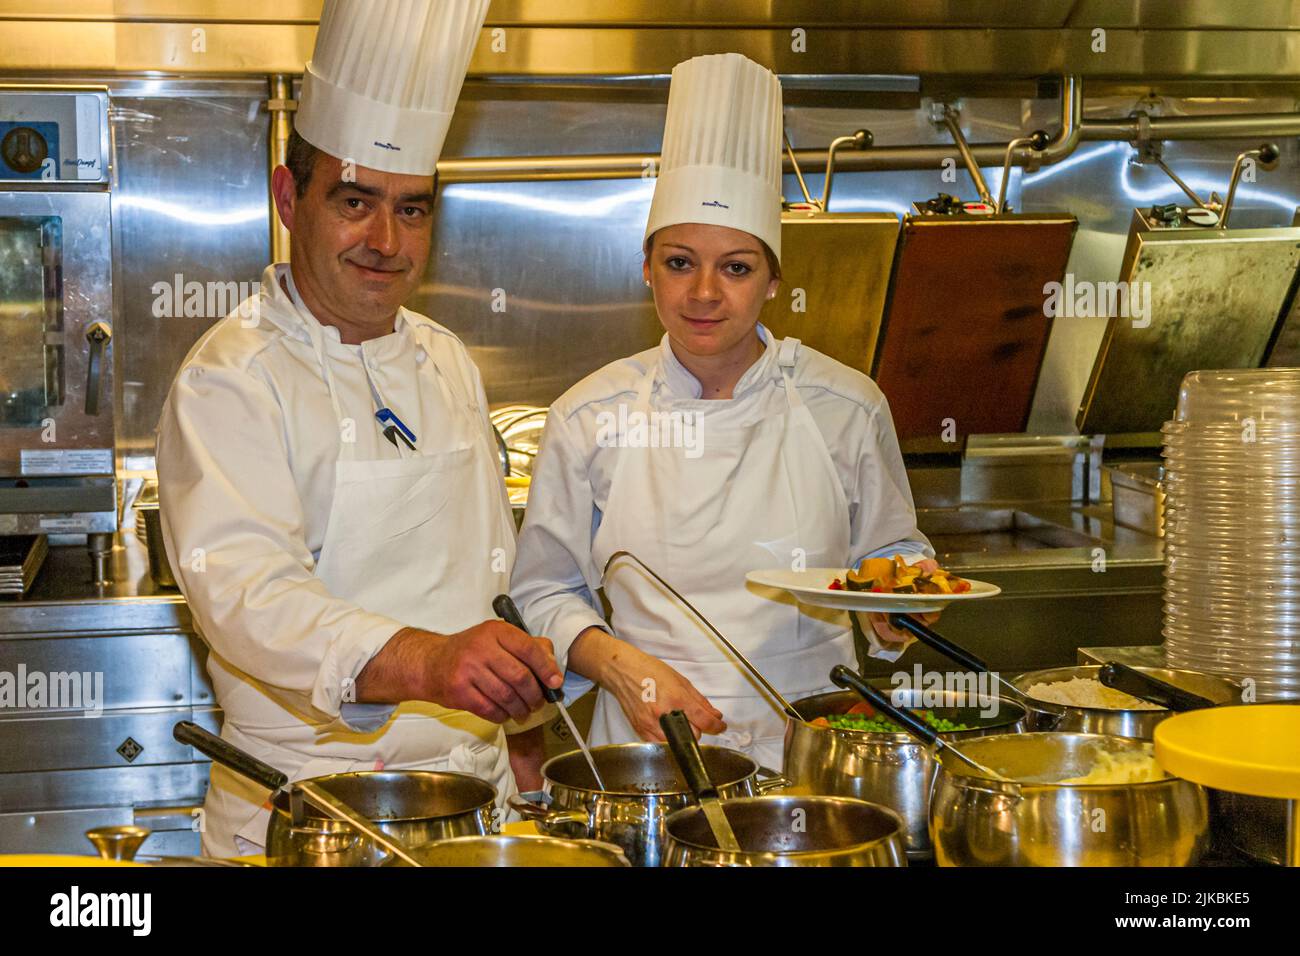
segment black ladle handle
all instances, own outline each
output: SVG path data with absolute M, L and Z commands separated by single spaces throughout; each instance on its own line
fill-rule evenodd
M 659 722 L 664 733 L 669 749 L 682 772 L 688 786 L 697 799 L 701 800 L 711 797 L 717 797 L 717 790 L 710 778 L 703 760 L 703 756 L 688 719 L 682 710 L 675 710 L 661 715 Z
M 1214 703 L 1208 699 L 1158 679 L 1118 662 L 1108 662 L 1099 668 L 1098 677 L 1103 685 L 1176 712 L 1181 712 L 1214 707 Z
M 899 613 L 891 613 L 887 620 L 895 629 L 908 631 L 922 642 L 962 665 L 976 672 L 987 673 L 990 669 L 987 663 L 943 637 L 913 616 Z
M 929 745 L 942 744 L 937 733 L 929 725 L 906 710 L 895 706 L 884 692 L 870 685 L 861 675 L 844 665 L 836 665 L 830 672 L 830 680 L 838 686 L 855 691 L 866 700 L 901 725 L 911 734 Z
M 531 634 L 517 607 L 509 595 L 500 593 L 492 602 L 493 609 L 499 618 L 526 634 Z M 557 703 L 563 700 L 563 688 L 551 688 L 539 679 L 544 698 L 550 703 Z
M 285 786 L 289 779 L 286 774 L 248 754 L 191 721 L 180 721 L 173 726 L 173 736 L 177 741 L 195 748 L 218 763 L 269 790 L 276 791 Z

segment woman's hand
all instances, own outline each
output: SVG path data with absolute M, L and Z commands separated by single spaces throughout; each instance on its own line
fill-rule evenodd
M 883 613 L 869 613 L 867 616 L 874 632 L 881 641 L 888 644 L 903 644 L 914 636 L 908 632 L 896 629 L 891 626 L 888 621 L 888 615 Z M 919 620 L 927 626 L 932 626 L 939 620 L 940 612 L 933 612 L 915 615 Z M 915 565 L 927 573 L 939 570 L 939 563 L 934 559 L 926 559 Z
M 593 680 L 615 697 L 630 725 L 642 740 L 664 742 L 665 738 L 659 725 L 659 716 L 675 709 L 684 711 L 698 739 L 701 733 L 717 734 L 727 730 L 723 716 L 689 681 L 670 666 L 618 639 L 599 628 L 589 628 L 580 635 L 570 650 L 569 667 Z

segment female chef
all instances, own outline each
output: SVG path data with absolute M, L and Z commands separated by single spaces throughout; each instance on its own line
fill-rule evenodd
M 777 76 L 739 54 L 698 56 L 673 69 L 660 169 L 646 231 L 644 274 L 666 333 L 658 348 L 609 364 L 572 388 L 550 408 L 512 578 L 512 593 L 531 627 L 551 637 L 570 673 L 600 685 L 590 742 L 600 744 L 660 739 L 659 714 L 681 707 L 705 741 L 744 750 L 766 766 L 781 766 L 784 714 L 735 659 L 682 604 L 625 557 L 605 566 L 615 551 L 630 551 L 685 595 L 789 700 L 828 689 L 830 668 L 855 659 L 848 615 L 801 606 L 786 594 L 745 584 L 746 572 L 763 568 L 848 567 L 870 556 L 934 555 L 916 526 L 913 502 L 885 397 L 868 377 L 790 339 L 776 339 L 757 321 L 761 307 L 777 293 L 780 274 L 782 97 Z M 873 647 L 896 659 L 904 638 L 875 615 Z M 594 592 L 602 585 L 612 609 L 611 626 L 598 611 Z

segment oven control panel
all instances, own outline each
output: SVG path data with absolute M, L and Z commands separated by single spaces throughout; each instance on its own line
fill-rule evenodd
M 58 184 L 106 185 L 109 181 L 110 151 L 109 98 L 105 91 L 35 89 L 0 87 L 0 184 L 17 183 L 39 187 L 41 183 Z

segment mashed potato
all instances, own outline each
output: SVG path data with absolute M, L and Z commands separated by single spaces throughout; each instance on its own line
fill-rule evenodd
M 1164 779 L 1167 775 L 1156 762 L 1148 747 L 1138 751 L 1115 753 L 1104 751 L 1099 753 L 1096 761 L 1086 774 L 1057 781 L 1063 784 L 1124 784 L 1145 782 Z
M 1164 710 L 1159 706 L 1106 686 L 1095 679 L 1076 677 L 1065 681 L 1033 684 L 1027 691 L 1028 696 L 1041 701 L 1078 707 L 1119 710 Z

